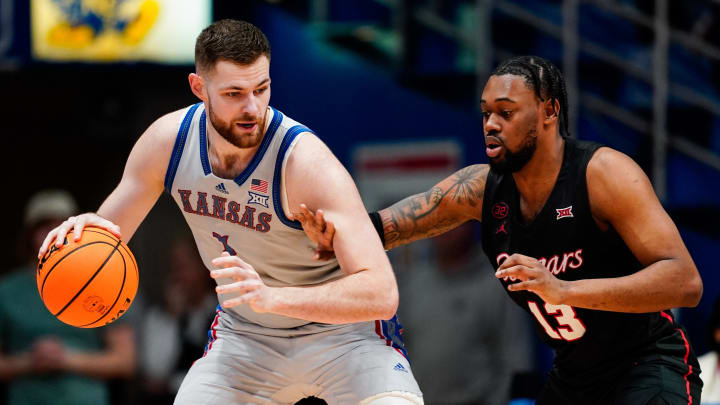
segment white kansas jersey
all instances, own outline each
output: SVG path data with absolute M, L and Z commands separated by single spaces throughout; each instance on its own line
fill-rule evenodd
M 165 187 L 177 203 L 190 227 L 202 258 L 207 268 L 212 270 L 211 260 L 221 256 L 223 251 L 236 255 L 254 267 L 266 285 L 274 287 L 312 285 L 341 277 L 342 273 L 336 260 L 321 262 L 313 260 L 313 243 L 303 232 L 299 222 L 288 219 L 284 210 L 286 199 L 283 178 L 286 159 L 300 135 L 312 131 L 269 106 L 267 117 L 271 120 L 257 152 L 244 171 L 234 179 L 226 179 L 215 176 L 212 172 L 207 151 L 206 116 L 204 105 L 199 103 L 189 107 L 180 126 L 165 179 Z M 291 328 L 307 324 L 309 321 L 267 313 L 255 313 L 247 304 L 225 310 L 241 319 L 269 328 Z M 217 294 L 221 302 L 238 294 Z M 229 279 L 219 279 L 218 284 L 231 283 Z

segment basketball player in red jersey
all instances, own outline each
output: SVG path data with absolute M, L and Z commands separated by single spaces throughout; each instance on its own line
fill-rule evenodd
M 483 222 L 483 248 L 497 270 L 495 274 L 512 299 L 533 316 L 539 336 L 557 353 L 549 377 L 537 404 L 699 404 L 702 384 L 698 363 L 685 333 L 668 308 L 696 306 L 702 294 L 702 281 L 674 223 L 662 207 L 642 169 L 629 157 L 613 149 L 569 138 L 565 82 L 556 66 L 539 57 L 524 56 L 504 61 L 490 77 L 484 89 L 481 104 L 489 165 L 472 165 L 457 172 L 424 193 L 411 196 L 371 216 L 386 249 L 443 233 L 471 219 Z M 320 244 L 318 255 L 325 256 L 332 247 L 333 228 L 319 215 L 305 209 L 298 216 L 311 238 Z

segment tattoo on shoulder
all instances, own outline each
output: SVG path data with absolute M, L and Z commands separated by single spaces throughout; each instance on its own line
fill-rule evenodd
M 448 193 L 452 192 L 451 198 L 461 204 L 466 202 L 474 208 L 483 197 L 485 184 L 489 167 L 485 165 L 473 165 L 460 170 L 453 175 L 455 182 L 448 190 Z
M 434 213 L 443 202 L 449 202 L 464 209 L 473 210 L 480 206 L 484 194 L 485 184 L 489 167 L 485 165 L 471 165 L 460 170 L 444 181 L 433 187 L 426 192 L 411 196 L 389 207 L 389 217 L 384 217 L 383 225 L 385 233 L 386 247 L 390 248 L 420 238 L 433 236 L 447 231 L 457 225 L 456 221 L 452 218 L 438 217 L 431 220 L 422 220 Z

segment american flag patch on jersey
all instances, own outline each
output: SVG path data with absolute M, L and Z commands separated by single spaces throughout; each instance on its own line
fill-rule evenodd
M 252 179 L 250 188 L 251 190 L 263 193 L 267 193 L 268 191 L 268 182 L 264 180 L 260 179 Z

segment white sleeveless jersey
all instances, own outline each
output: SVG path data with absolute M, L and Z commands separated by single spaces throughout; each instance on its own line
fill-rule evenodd
M 286 158 L 290 154 L 299 134 L 312 131 L 269 106 L 267 116 L 271 121 L 256 154 L 243 172 L 234 179 L 223 179 L 212 174 L 207 151 L 206 114 L 202 102 L 189 107 L 180 126 L 165 179 L 165 187 L 179 206 L 192 232 L 204 264 L 212 271 L 211 260 L 221 256 L 223 250 L 237 256 L 254 267 L 266 285 L 274 287 L 312 285 L 341 277 L 342 273 L 336 260 L 321 262 L 313 260 L 313 243 L 303 232 L 300 223 L 288 219 L 283 208 L 285 192 L 282 180 Z M 256 313 L 247 304 L 225 310 L 241 320 L 272 328 L 292 328 L 310 323 L 306 320 L 265 313 Z M 217 294 L 221 302 L 238 294 Z M 218 279 L 218 284 L 231 283 L 231 279 Z M 307 187 L 324 187 L 317 184 L 308 184 Z

